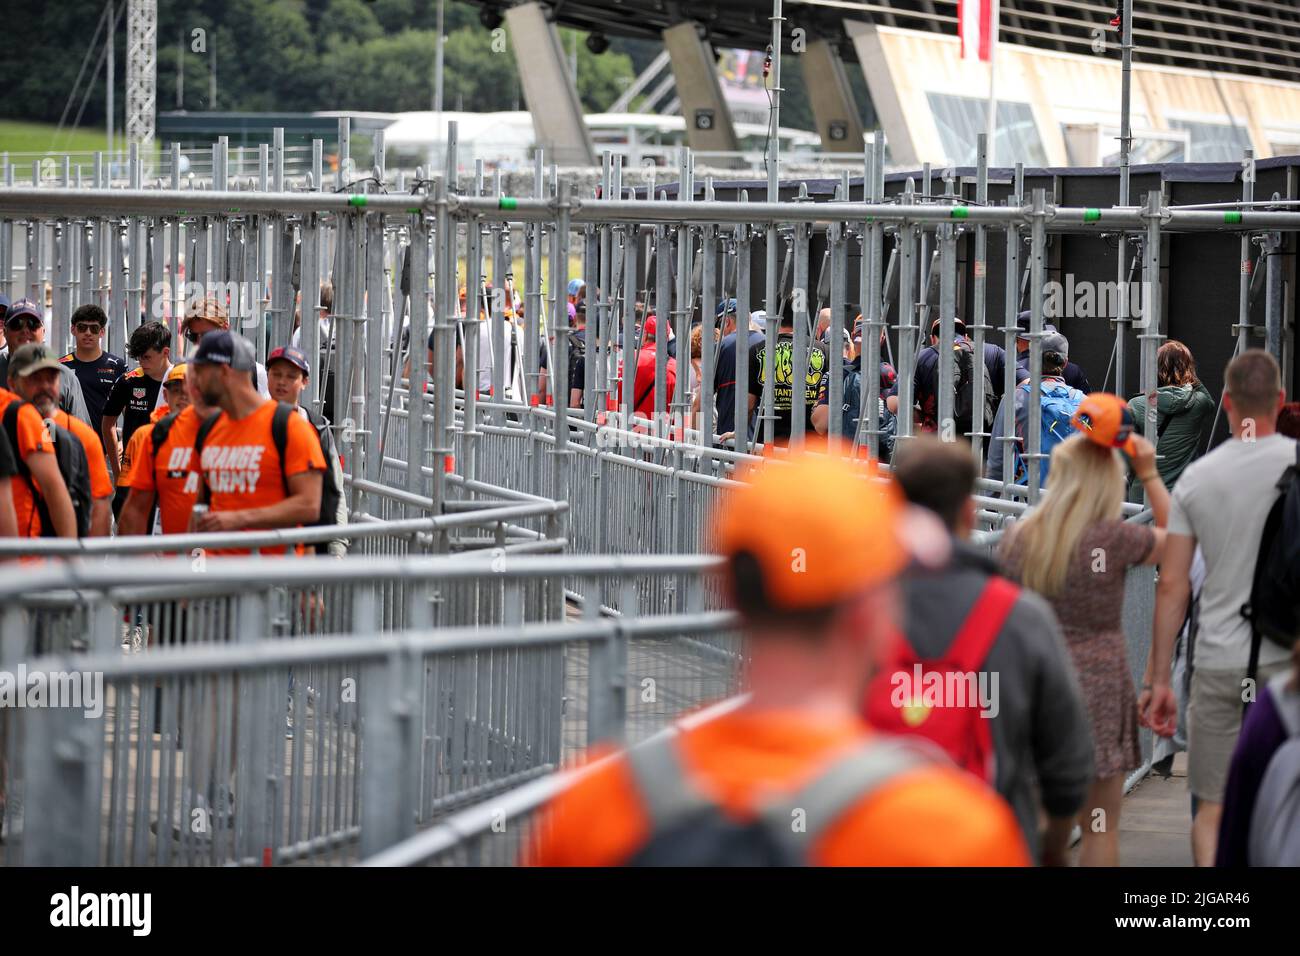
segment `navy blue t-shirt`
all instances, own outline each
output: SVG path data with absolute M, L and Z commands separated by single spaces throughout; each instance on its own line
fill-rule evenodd
M 105 351 L 95 361 L 89 362 L 78 359 L 74 350 L 59 360 L 73 370 L 80 384 L 91 422 L 98 428 L 112 387 L 117 380 L 126 371 L 126 363 L 123 358 Z
M 716 410 L 715 431 L 718 435 L 735 431 L 736 353 L 737 332 L 733 332 L 723 337 L 719 345 L 714 374 L 714 386 Z M 752 329 L 749 333 L 749 346 L 751 350 L 755 345 L 764 341 L 764 333 Z

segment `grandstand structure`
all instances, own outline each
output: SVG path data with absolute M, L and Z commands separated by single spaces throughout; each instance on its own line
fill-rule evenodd
M 1291 154 L 1300 147 L 1300 8 L 1278 0 L 1134 0 L 1133 128 L 1135 162 L 1234 162 L 1247 147 L 1259 158 Z M 973 163 L 976 134 L 986 128 L 987 64 L 962 62 L 958 54 L 956 0 L 792 0 L 784 5 L 784 53 L 800 61 L 825 149 L 859 152 L 863 116 L 876 117 L 890 144 L 890 165 Z M 1120 114 L 1120 34 L 1112 24 L 1118 4 L 1096 0 L 1002 0 L 998 68 L 999 102 L 995 151 L 1040 166 L 1116 165 Z M 495 0 L 473 0 L 490 16 L 504 15 L 512 32 L 546 30 L 557 23 L 601 33 L 663 40 L 676 72 L 701 59 L 711 62 L 724 47 L 763 50 L 771 41 L 770 9 L 746 0 L 719 0 L 686 6 L 668 1 L 585 0 L 511 5 Z M 677 85 L 693 149 L 715 150 L 735 141 L 723 95 L 710 84 L 687 80 Z M 545 64 L 528 61 L 535 97 L 551 114 L 563 99 L 545 87 Z M 864 75 L 871 103 L 856 103 L 843 74 L 854 60 Z M 582 154 L 588 143 L 555 144 L 553 119 L 533 111 L 540 139 Z

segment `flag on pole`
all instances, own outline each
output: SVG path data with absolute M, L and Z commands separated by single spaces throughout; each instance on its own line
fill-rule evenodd
M 997 26 L 996 4 L 998 0 L 958 0 L 959 33 L 961 44 L 961 55 L 963 59 L 978 60 L 987 62 L 992 60 Z

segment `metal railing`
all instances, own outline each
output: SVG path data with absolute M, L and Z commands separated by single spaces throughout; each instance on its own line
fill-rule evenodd
M 247 590 L 248 572 L 271 563 L 232 559 L 211 569 L 213 587 L 247 589 L 232 598 L 233 627 L 222 642 L 125 654 L 92 638 L 90 653 L 15 659 L 23 676 L 41 674 L 55 686 L 83 678 L 102 681 L 101 691 L 70 706 L 5 711 L 4 752 L 8 754 L 8 862 L 106 864 L 277 864 L 368 855 L 412 833 L 415 827 L 568 763 L 596 739 L 642 739 L 682 712 L 736 692 L 741 658 L 733 613 L 723 611 L 656 612 L 666 604 L 634 607 L 632 581 L 645 572 L 673 569 L 692 580 L 718 564 L 710 558 L 586 560 L 520 557 L 498 572 L 487 563 L 435 558 L 396 562 L 296 561 L 274 571 L 268 589 L 321 574 L 356 578 L 350 637 L 320 635 L 309 641 L 276 640 L 275 616 L 267 613 L 265 590 Z M 509 598 L 503 620 L 485 617 L 466 626 L 382 633 L 365 626 L 369 583 L 399 576 L 422 583 L 428 594 L 451 585 L 480 586 L 494 574 Z M 563 566 L 591 581 L 608 574 L 624 580 L 624 611 L 616 614 L 587 601 L 578 620 L 536 618 L 524 599 L 529 582 L 546 582 L 557 595 Z M 92 606 L 91 629 L 117 623 L 112 603 L 120 576 L 107 569 L 63 565 L 31 571 L 27 588 L 38 593 L 75 587 Z M 153 565 L 163 587 L 197 577 L 167 564 Z M 6 598 L 5 645 L 16 629 L 16 613 Z

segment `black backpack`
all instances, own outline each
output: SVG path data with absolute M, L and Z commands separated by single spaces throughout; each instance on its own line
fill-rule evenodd
M 974 414 L 974 377 L 978 374 L 984 377 L 984 409 L 977 429 L 984 432 L 990 430 L 996 410 L 993 383 L 981 356 L 975 356 L 973 344 L 968 341 L 953 342 L 954 379 L 955 387 L 954 418 L 958 433 L 962 434 L 976 430 Z
M 650 822 L 650 838 L 624 863 L 629 866 L 677 866 L 694 867 L 805 866 L 819 836 L 868 794 L 906 770 L 929 763 L 932 759 L 911 739 L 869 741 L 836 760 L 796 792 L 764 804 L 753 820 L 739 821 L 729 816 L 712 800 L 692 787 L 684 772 L 674 736 L 660 736 L 631 749 L 626 755 Z
M 1249 601 L 1239 612 L 1250 622 L 1252 634 L 1248 676 L 1255 679 L 1262 640 L 1266 638 L 1288 651 L 1292 649 L 1300 632 L 1300 444 L 1296 446 L 1296 463 L 1286 468 L 1275 484 L 1280 493 L 1269 511 L 1260 540 Z
M 304 408 L 309 421 L 315 429 L 326 463 L 322 486 L 320 511 L 318 518 L 311 526 L 325 526 L 338 524 L 338 508 L 342 499 L 342 491 L 333 467 L 334 452 L 327 419 Z M 272 440 L 280 460 L 283 490 L 286 497 L 291 494 L 283 466 L 286 454 L 288 421 L 299 407 L 280 401 L 273 414 L 271 425 Z M 194 454 L 201 473 L 201 455 L 206 438 L 223 413 L 218 413 L 205 420 L 198 429 L 194 444 Z M 205 481 L 200 490 L 200 502 L 207 503 L 210 495 Z M 328 542 L 321 542 L 314 546 L 317 554 L 328 554 Z M 155 433 L 155 448 L 157 448 L 157 433 Z M 155 425 L 162 425 L 163 419 Z
M 77 534 L 80 539 L 89 535 L 91 523 L 92 498 L 88 459 L 84 448 L 77 436 L 50 419 L 45 419 L 45 425 L 51 437 L 57 463 L 71 499 L 76 519 Z M 46 502 L 37 489 L 26 464 L 18 454 L 18 418 L 20 406 L 30 403 L 14 400 L 5 410 L 3 424 L 14 451 L 19 476 L 25 481 L 32 495 L 41 524 L 41 537 L 58 537 Z

